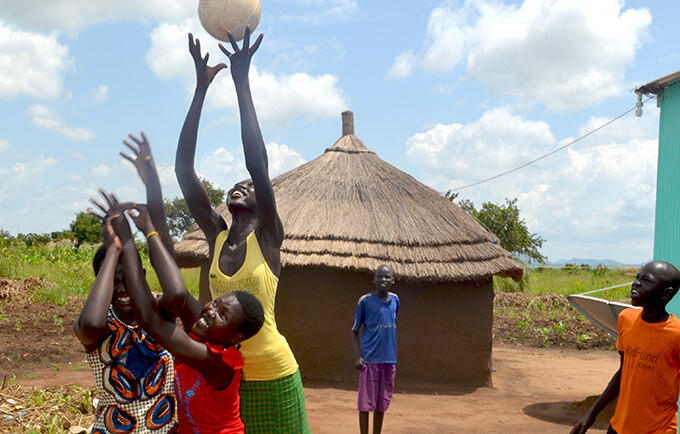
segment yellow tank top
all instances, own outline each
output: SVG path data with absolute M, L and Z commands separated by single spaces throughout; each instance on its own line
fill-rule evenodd
M 239 290 L 251 293 L 261 302 L 264 310 L 264 322 L 262 328 L 257 334 L 241 343 L 241 352 L 244 358 L 243 375 L 245 380 L 275 380 L 293 374 L 298 370 L 298 365 L 290 348 L 284 336 L 278 332 L 275 320 L 274 308 L 278 279 L 273 273 L 266 262 L 254 232 L 249 233 L 246 242 L 246 253 L 243 265 L 231 276 L 224 275 L 219 268 L 219 259 L 224 244 L 230 231 L 226 230 L 219 233 L 216 238 L 214 253 L 209 272 L 209 283 L 211 294 L 213 298 Z

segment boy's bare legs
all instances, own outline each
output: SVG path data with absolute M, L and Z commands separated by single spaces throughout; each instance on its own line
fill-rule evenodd
M 373 423 L 373 434 L 380 434 L 381 432 L 383 422 L 384 412 L 376 411 L 374 412 Z
M 363 434 L 368 434 L 368 419 L 369 415 L 368 412 L 360 411 L 359 413 L 360 433 Z

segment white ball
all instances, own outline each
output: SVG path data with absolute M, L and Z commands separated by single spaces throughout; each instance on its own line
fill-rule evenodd
M 244 38 L 246 25 L 250 25 L 252 33 L 259 23 L 261 15 L 261 5 L 259 0 L 200 0 L 198 8 L 199 19 L 202 25 L 209 34 L 222 41 L 228 41 L 227 31 L 230 31 L 237 42 Z

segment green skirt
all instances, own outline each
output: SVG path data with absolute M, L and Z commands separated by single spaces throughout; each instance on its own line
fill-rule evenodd
M 304 434 L 311 433 L 308 423 L 305 405 L 304 393 L 299 370 L 295 373 L 279 379 L 268 381 L 241 381 L 240 390 L 240 401 L 241 417 L 246 429 L 247 434 L 261 434 L 277 433 Z

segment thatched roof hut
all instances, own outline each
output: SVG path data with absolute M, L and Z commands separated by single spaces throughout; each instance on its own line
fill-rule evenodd
M 290 344 L 299 363 L 303 377 L 356 383 L 349 332 L 350 323 L 358 298 L 372 289 L 372 275 L 379 264 L 389 263 L 397 275 L 394 290 L 401 299 L 398 339 L 399 384 L 405 391 L 409 382 L 436 384 L 435 389 L 446 383 L 490 385 L 493 311 L 493 275 L 500 275 L 520 279 L 523 269 L 476 220 L 440 194 L 382 160 L 354 135 L 352 112 L 343 112 L 343 136 L 321 156 L 273 179 L 278 211 L 284 224 L 285 238 L 282 248 L 282 268 L 276 301 L 277 323 Z M 201 266 L 200 292 L 202 301 L 209 301 L 208 274 L 208 247 L 202 232 L 194 228 L 176 247 L 177 262 L 184 267 Z M 216 209 L 229 222 L 230 216 L 224 204 Z
M 281 258 L 283 266 L 322 266 L 345 270 L 372 271 L 382 263 L 392 263 L 396 273 L 401 279 L 452 282 L 483 279 L 495 275 L 520 279 L 523 269 L 495 240 L 495 236 L 482 227 L 474 218 L 432 189 L 384 161 L 366 147 L 354 133 L 352 112 L 343 112 L 343 136 L 321 156 L 275 178 L 272 182 L 285 232 Z M 208 247 L 202 231 L 194 228 L 175 246 L 179 266 L 192 267 L 204 264 L 208 259 Z M 230 215 L 223 203 L 216 210 L 229 221 Z

